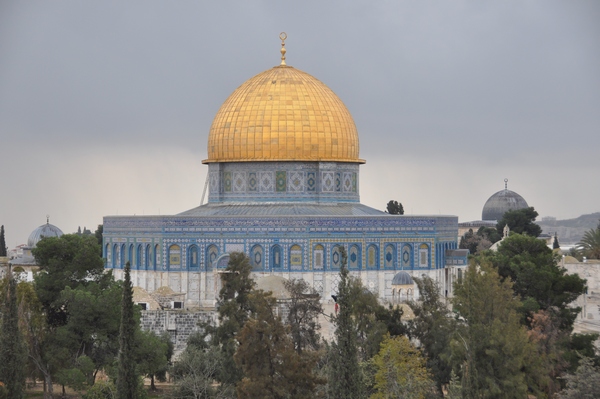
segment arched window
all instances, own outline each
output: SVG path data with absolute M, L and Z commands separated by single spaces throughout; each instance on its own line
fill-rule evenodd
M 180 269 L 181 267 L 181 248 L 178 244 L 174 244 L 169 247 L 168 261 L 169 269 L 169 270 L 174 269 Z
M 118 258 L 119 256 L 118 245 L 116 244 L 113 245 L 112 256 L 112 264 L 113 268 L 116 268 L 118 265 Z
M 377 246 L 372 244 L 368 247 L 367 252 L 367 268 L 370 269 L 377 269 L 379 265 L 379 257 L 378 250 Z
M 191 269 L 198 269 L 199 267 L 199 260 L 198 247 L 195 245 L 191 245 L 188 250 L 187 260 L 188 262 L 188 268 Z
M 407 244 L 402 247 L 401 258 L 402 269 L 411 269 L 413 268 L 412 263 L 412 246 L 408 244 Z
M 110 247 L 108 243 L 106 243 L 104 249 L 104 258 L 106 259 L 107 263 L 108 264 L 109 264 L 110 252 Z
M 419 248 L 419 267 L 428 267 L 429 265 L 429 246 L 426 244 L 421 244 Z
M 349 269 L 359 269 L 361 265 L 360 252 L 358 245 L 352 245 L 349 250 L 348 259 L 348 265 Z
M 297 245 L 293 245 L 290 249 L 290 269 L 293 270 L 301 270 L 302 268 L 302 250 L 301 246 Z
M 132 244 L 130 244 L 128 248 L 128 260 L 130 264 L 130 267 L 133 268 L 135 264 L 134 265 L 134 260 L 133 256 L 134 252 L 134 245 Z
M 385 246 L 384 259 L 384 265 L 385 269 L 394 269 L 395 259 L 395 247 L 393 244 L 389 244 Z
M 331 268 L 334 269 L 339 269 L 341 266 L 342 261 L 342 257 L 339 245 L 335 245 L 332 249 L 331 262 Z
M 120 264 L 121 268 L 124 268 L 126 261 L 126 249 L 125 244 L 122 244 L 120 248 Z
M 216 267 L 215 263 L 217 259 L 218 255 L 218 248 L 214 245 L 210 245 L 207 249 L 206 251 L 205 262 L 206 271 L 212 271 L 214 267 Z
M 142 245 L 140 244 L 138 244 L 137 249 L 136 261 L 136 265 L 137 269 L 141 269 L 143 255 L 142 251 L 143 251 Z
M 149 268 L 151 251 L 150 250 L 150 246 L 148 243 L 145 248 L 144 266 L 145 270 L 148 270 Z
M 253 270 L 257 271 L 262 270 L 263 270 L 264 267 L 263 262 L 264 255 L 263 253 L 263 249 L 260 245 L 256 245 L 252 247 L 250 257 L 250 262 Z
M 323 270 L 325 266 L 324 257 L 324 247 L 319 244 L 314 247 L 313 252 L 313 269 L 316 270 Z
M 278 245 L 274 245 L 271 249 L 271 268 L 276 269 L 281 269 L 282 265 L 282 251 L 280 246 Z

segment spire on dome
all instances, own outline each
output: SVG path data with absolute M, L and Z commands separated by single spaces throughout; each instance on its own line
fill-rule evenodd
M 287 40 L 287 35 L 285 32 L 281 32 L 279 36 L 282 42 L 281 44 L 282 46 L 280 51 L 281 53 L 281 66 L 286 66 L 286 61 L 285 53 L 286 55 L 285 42 L 286 38 Z
M 507 190 L 507 185 L 508 179 L 506 178 L 504 179 L 505 185 L 505 190 Z

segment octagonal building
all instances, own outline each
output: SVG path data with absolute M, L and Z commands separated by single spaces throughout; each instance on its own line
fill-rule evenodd
M 282 47 L 281 64 L 250 78 L 230 95 L 216 114 L 209 132 L 207 165 L 209 186 L 208 203 L 172 216 L 104 216 L 103 251 L 107 266 L 120 278 L 126 261 L 132 262 L 132 283 L 151 292 L 163 286 L 185 294 L 185 307 L 213 306 L 220 287 L 219 273 L 227 266 L 230 253 L 240 251 L 249 255 L 255 281 L 267 276 L 305 279 L 326 300 L 336 291 L 341 260 L 340 248 L 346 248 L 349 271 L 384 300 L 392 298 L 392 281 L 399 269 L 415 276 L 428 275 L 438 280 L 446 290 L 451 284 L 445 265 L 449 263 L 446 254 L 457 248 L 458 217 L 454 216 L 408 216 L 390 215 L 360 203 L 359 190 L 360 175 L 359 138 L 356 126 L 349 111 L 337 95 L 318 79 L 285 63 L 285 51 Z

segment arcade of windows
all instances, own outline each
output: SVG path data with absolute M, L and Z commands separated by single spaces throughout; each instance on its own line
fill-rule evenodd
M 258 244 L 250 247 L 249 259 L 254 271 L 266 271 L 287 270 L 291 271 L 328 270 L 338 270 L 343 262 L 341 249 L 341 244 L 333 244 L 328 251 L 323 244 L 317 244 L 312 247 L 312 255 L 310 259 L 305 259 L 302 246 L 294 244 L 287 248 L 278 244 L 271 245 L 267 254 L 263 246 Z M 346 249 L 346 264 L 350 270 L 409 269 L 430 267 L 431 249 L 429 244 L 395 243 L 384 244 L 382 255 L 378 244 L 367 244 L 364 259 L 362 246 L 358 244 L 347 244 Z M 110 244 L 105 245 L 105 255 L 111 268 L 124 268 L 126 263 L 130 263 L 132 269 L 143 270 L 158 270 L 160 262 L 160 246 L 156 244 L 122 244 L 114 243 L 111 248 Z M 203 254 L 198 246 L 193 244 L 184 249 L 178 244 L 173 244 L 168 247 L 166 261 L 168 270 L 212 271 L 216 267 L 220 257 L 224 255 L 215 244 L 207 246 Z M 184 250 L 186 256 L 182 257 Z

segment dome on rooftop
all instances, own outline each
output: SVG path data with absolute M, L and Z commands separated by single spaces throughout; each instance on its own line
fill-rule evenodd
M 393 286 L 402 285 L 412 285 L 415 283 L 414 282 L 412 278 L 408 273 L 404 271 L 400 271 L 393 277 L 392 284 Z
M 282 63 L 249 79 L 231 94 L 218 111 L 210 129 L 208 143 L 208 159 L 202 163 L 227 162 L 273 161 L 307 161 L 350 162 L 365 163 L 359 159 L 359 143 L 357 130 L 351 114 L 337 95 L 322 82 L 308 74 L 285 64 L 285 57 L 282 56 Z M 283 47 L 282 55 L 286 55 Z
M 49 223 L 47 219 L 47 223 L 36 228 L 30 235 L 27 242 L 27 247 L 34 248 L 40 240 L 44 237 L 59 237 L 63 235 L 63 232 L 57 227 Z
M 488 199 L 485 204 L 482 211 L 482 220 L 493 220 L 497 221 L 501 219 L 506 212 L 509 211 L 528 208 L 529 206 L 523 197 L 514 191 L 508 190 L 506 184 L 508 179 L 505 179 L 505 189 L 497 192 Z

